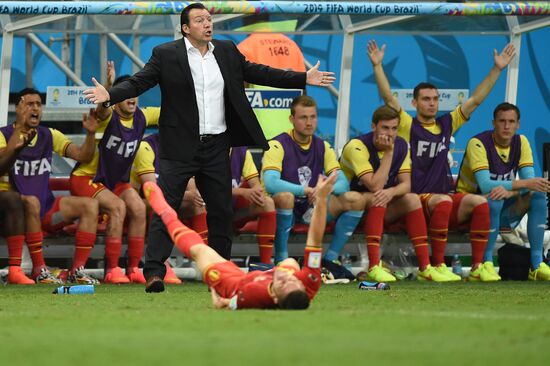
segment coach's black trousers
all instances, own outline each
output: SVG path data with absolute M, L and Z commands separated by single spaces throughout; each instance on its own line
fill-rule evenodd
M 232 184 L 229 151 L 229 139 L 226 132 L 207 139 L 200 143 L 194 158 L 191 162 L 183 162 L 174 160 L 160 159 L 158 185 L 162 190 L 169 205 L 177 211 L 179 208 L 189 179 L 194 176 L 198 188 L 206 204 L 209 246 L 216 250 L 224 258 L 230 259 L 233 233 L 232 226 L 233 217 L 232 198 Z M 155 214 L 150 223 L 145 256 L 144 276 L 148 279 L 155 275 L 163 278 L 165 274 L 164 262 L 172 252 L 173 244 L 165 226 L 159 216 Z

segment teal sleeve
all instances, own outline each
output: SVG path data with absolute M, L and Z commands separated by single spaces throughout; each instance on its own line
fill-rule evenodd
M 498 180 L 491 180 L 489 170 L 484 169 L 474 173 L 477 182 L 482 194 L 486 194 L 490 193 L 492 189 L 501 186 L 507 190 L 512 191 L 512 181 Z
M 534 167 L 530 166 L 526 166 L 526 167 L 521 168 L 518 173 L 519 173 L 519 178 L 523 180 L 524 179 L 528 179 L 535 178 L 535 174 Z
M 269 169 L 271 170 L 265 170 L 263 174 L 263 178 L 266 190 L 270 195 L 274 195 L 281 192 L 289 192 L 296 196 L 304 196 L 304 187 L 300 185 L 291 183 L 282 179 L 279 171 Z
M 349 182 L 348 181 L 345 175 L 342 170 L 338 170 L 338 176 L 334 186 L 333 194 L 338 196 L 350 190 Z

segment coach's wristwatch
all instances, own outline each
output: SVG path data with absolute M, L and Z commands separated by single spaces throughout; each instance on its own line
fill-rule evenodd
M 104 108 L 109 108 L 111 105 L 110 101 L 105 101 L 107 102 L 103 102 L 102 105 Z

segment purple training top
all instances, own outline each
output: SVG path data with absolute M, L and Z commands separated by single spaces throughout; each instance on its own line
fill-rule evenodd
M 40 202 L 40 217 L 43 218 L 44 214 L 50 210 L 55 200 L 54 196 L 49 187 L 49 181 L 51 170 L 53 147 L 53 138 L 50 129 L 39 125 L 36 129 L 37 133 L 36 145 L 32 146 L 25 146 L 19 153 L 16 160 L 9 173 L 10 182 L 16 191 L 24 195 L 33 196 L 37 197 Z M 13 124 L 0 128 L 7 142 L 13 134 L 14 129 Z
M 113 109 L 111 119 L 98 146 L 99 154 L 99 161 L 96 174 L 93 181 L 102 183 L 108 188 L 112 190 L 118 182 L 128 182 L 131 168 L 133 162 L 146 127 L 146 122 L 145 115 L 138 107 L 134 113 L 133 128 L 128 128 L 123 125 L 117 112 Z
M 410 135 L 410 140 L 412 171 L 412 192 L 417 194 L 426 193 L 439 193 L 446 194 L 450 192 L 453 185 L 453 181 L 448 159 L 449 144 L 452 133 L 452 117 L 449 112 L 435 119 L 437 124 L 441 127 L 441 133 L 436 135 L 427 130 L 416 117 L 413 120 Z

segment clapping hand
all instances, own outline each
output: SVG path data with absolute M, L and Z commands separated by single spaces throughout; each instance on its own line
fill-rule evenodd
M 91 108 L 88 114 L 84 113 L 82 116 L 82 124 L 84 128 L 89 132 L 87 133 L 93 134 L 95 133 L 98 127 L 98 120 L 96 112 L 96 110 Z

